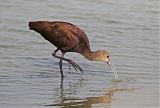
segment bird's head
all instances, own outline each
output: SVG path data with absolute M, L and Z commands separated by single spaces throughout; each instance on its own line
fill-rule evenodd
M 108 51 L 102 50 L 97 50 L 99 51 L 95 51 L 94 54 L 94 60 L 99 61 L 105 62 L 109 62 L 110 60 L 110 55 Z
M 36 31 L 36 32 L 40 33 L 47 29 L 50 29 L 48 28 L 50 24 L 50 22 L 46 21 L 35 21 L 33 22 L 29 22 L 29 29 L 32 30 Z
M 99 61 L 101 61 L 107 63 L 113 71 L 114 72 L 115 80 L 118 80 L 118 75 L 116 70 L 112 64 L 111 65 L 110 59 L 110 55 L 108 51 L 102 50 L 97 50 L 99 51 L 95 51 L 94 54 L 94 60 Z

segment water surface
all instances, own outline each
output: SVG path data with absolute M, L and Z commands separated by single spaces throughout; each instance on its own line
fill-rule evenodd
M 0 82 L 0 107 L 3 108 L 121 108 L 158 108 L 159 96 L 159 79 L 158 56 L 159 52 L 158 43 L 158 0 L 125 0 L 121 1 L 113 0 L 80 0 L 82 1 L 69 0 L 65 1 L 61 0 L 48 0 L 44 1 L 40 0 L 32 1 L 34 0 L 0 0 Z M 38 34 L 28 29 L 28 22 L 35 20 L 47 20 L 54 21 L 56 20 L 67 21 L 77 25 L 86 32 L 90 41 L 91 49 L 93 50 L 102 49 L 109 50 L 112 58 L 112 62 L 115 66 L 119 74 L 120 82 L 113 82 L 114 77 L 113 73 L 109 67 L 105 64 L 100 62 L 95 62 L 89 61 L 79 54 L 71 53 L 66 54 L 65 57 L 71 58 L 81 65 L 85 73 L 83 79 L 80 72 L 76 72 L 73 68 L 70 72 L 67 62 L 63 64 L 64 69 L 65 79 L 61 82 L 58 63 L 57 59 L 52 57 L 51 54 L 55 49 L 55 47 L 45 40 Z

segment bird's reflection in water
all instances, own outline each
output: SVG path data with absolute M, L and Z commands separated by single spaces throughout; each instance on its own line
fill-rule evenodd
M 112 102 L 112 97 L 115 92 L 120 91 L 132 91 L 135 89 L 131 89 L 125 88 L 123 89 L 117 88 L 117 83 L 119 82 L 113 82 L 113 87 L 110 89 L 106 90 L 106 93 L 104 95 L 92 97 L 88 97 L 84 99 L 69 97 L 71 96 L 66 97 L 66 93 L 64 97 L 64 95 L 63 80 L 61 80 L 60 89 L 60 101 L 59 103 L 55 103 L 46 105 L 44 106 L 58 106 L 62 108 L 92 108 L 92 105 L 104 103 L 104 104 L 108 104 Z M 76 84 L 76 86 L 80 86 L 78 88 L 83 84 L 84 84 L 84 81 L 83 80 L 79 80 L 78 84 L 74 83 Z M 76 91 L 72 91 L 73 89 L 71 91 L 71 89 L 72 87 L 70 88 L 71 92 L 70 90 L 71 95 L 73 92 L 77 92 Z M 71 85 L 69 86 L 75 86 L 75 85 Z
M 54 104 L 46 105 L 49 106 L 61 106 L 63 108 L 92 108 L 90 107 L 94 104 L 105 103 L 110 103 L 112 99 L 111 98 L 113 94 L 111 93 L 109 93 L 103 96 L 95 97 L 89 97 L 84 100 L 82 99 L 70 98 L 66 99 L 68 98 L 63 98 L 63 102 L 62 103 Z M 70 101 L 68 102 L 64 103 L 66 102 L 64 101 Z

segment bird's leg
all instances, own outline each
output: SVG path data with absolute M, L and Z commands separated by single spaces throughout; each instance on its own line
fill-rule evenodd
M 71 72 L 71 67 L 69 62 L 69 69 Z
M 59 63 L 61 75 L 62 80 L 64 76 L 63 74 L 62 63 L 62 62 L 64 55 L 63 53 L 62 53 Z
M 60 59 L 57 55 L 56 57 L 56 51 L 57 53 L 59 49 L 56 49 L 52 54 L 53 56 Z M 71 70 L 70 63 L 69 65 L 69 69 Z
M 72 67 L 77 71 L 78 68 L 83 74 L 83 71 L 81 67 L 76 63 L 72 60 L 67 58 L 63 58 L 63 60 L 68 62 L 68 63 L 72 65 Z
M 52 54 L 53 56 L 60 59 L 60 57 L 58 56 L 56 56 L 56 51 L 57 53 L 59 49 L 57 48 Z M 71 69 L 70 63 L 71 64 L 69 61 L 69 67 L 70 71 Z M 77 71 L 76 68 L 75 70 Z
M 61 59 L 68 62 L 70 67 L 70 63 L 71 64 L 73 68 L 77 71 L 78 68 L 83 74 L 83 71 L 81 67 L 76 63 L 72 60 L 66 58 L 62 58 L 62 57 L 56 55 L 56 53 L 58 50 L 57 48 L 52 54 L 53 56 L 59 59 Z
M 59 49 L 56 49 L 52 54 L 55 58 L 56 54 L 57 53 Z

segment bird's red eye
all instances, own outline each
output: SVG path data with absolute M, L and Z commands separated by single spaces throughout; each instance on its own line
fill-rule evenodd
M 106 57 L 109 58 L 109 56 Z

